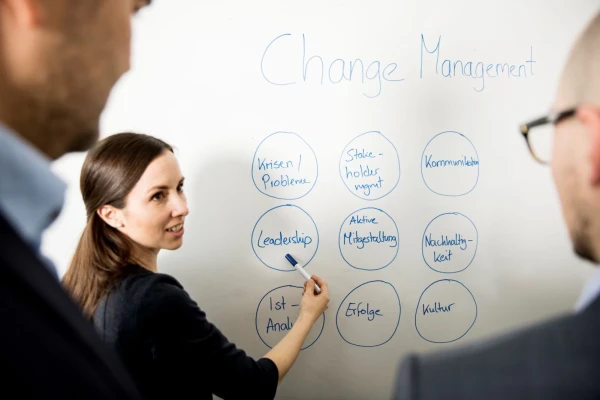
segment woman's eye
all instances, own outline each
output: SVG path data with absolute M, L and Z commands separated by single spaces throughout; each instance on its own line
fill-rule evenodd
M 155 194 L 154 194 L 151 199 L 157 201 L 162 199 L 163 198 L 163 194 L 160 192 Z
M 182 183 L 177 187 L 177 191 L 179 192 L 183 192 L 183 190 L 184 184 Z

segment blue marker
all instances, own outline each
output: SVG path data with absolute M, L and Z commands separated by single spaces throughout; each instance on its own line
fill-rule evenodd
M 289 261 L 292 266 L 307 280 L 311 280 L 311 277 L 302 267 L 290 254 L 286 254 L 285 258 Z M 319 294 L 321 290 L 319 286 L 315 282 L 315 289 Z

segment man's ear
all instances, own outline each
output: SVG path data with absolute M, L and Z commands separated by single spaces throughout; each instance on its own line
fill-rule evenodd
M 600 108 L 590 105 L 585 105 L 578 108 L 576 115 L 577 118 L 583 126 L 589 136 L 589 159 L 591 168 L 590 183 L 594 186 L 600 186 Z
M 44 11 L 43 10 L 43 4 L 38 0 L 0 0 L 0 9 L 7 12 L 17 24 L 24 26 L 30 26 L 37 25 L 43 18 Z
M 104 205 L 97 210 L 97 213 L 100 218 L 109 225 L 116 229 L 124 227 L 120 213 L 117 209 L 112 206 L 108 205 Z

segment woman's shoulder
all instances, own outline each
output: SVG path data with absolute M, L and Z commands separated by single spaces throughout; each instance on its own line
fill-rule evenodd
M 159 315 L 168 316 L 172 313 L 187 309 L 193 309 L 197 308 L 197 304 L 193 301 L 176 278 L 167 274 L 153 272 L 138 266 L 131 266 L 130 270 L 113 291 L 115 297 L 119 298 L 122 302 L 126 302 L 129 309 L 135 309 L 138 318 L 142 318 L 146 316 L 152 316 L 155 320 Z
M 123 276 L 112 290 L 105 297 L 96 311 L 94 322 L 97 328 L 102 332 L 106 340 L 117 340 L 116 337 L 129 337 L 134 334 L 137 339 L 149 340 L 149 337 L 171 340 L 179 339 L 180 332 L 185 332 L 203 313 L 175 278 L 167 274 L 155 273 L 135 265 L 128 265 Z
M 174 277 L 167 274 L 153 272 L 136 265 L 127 266 L 128 271 L 113 291 L 126 298 L 130 302 L 142 303 L 152 301 L 164 297 L 180 296 L 185 294 L 183 287 Z
M 153 272 L 137 265 L 129 265 L 126 272 L 115 289 L 124 292 L 146 292 L 150 290 L 175 288 L 182 290 L 182 286 L 174 277 L 167 274 Z

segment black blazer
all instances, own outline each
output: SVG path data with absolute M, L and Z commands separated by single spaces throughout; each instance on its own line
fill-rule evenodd
M 2 393 L 18 398 L 61 399 L 141 399 L 135 386 L 115 354 L 106 348 L 97 335 L 91 322 L 86 321 L 59 283 L 4 218 L 0 214 L 0 380 Z

